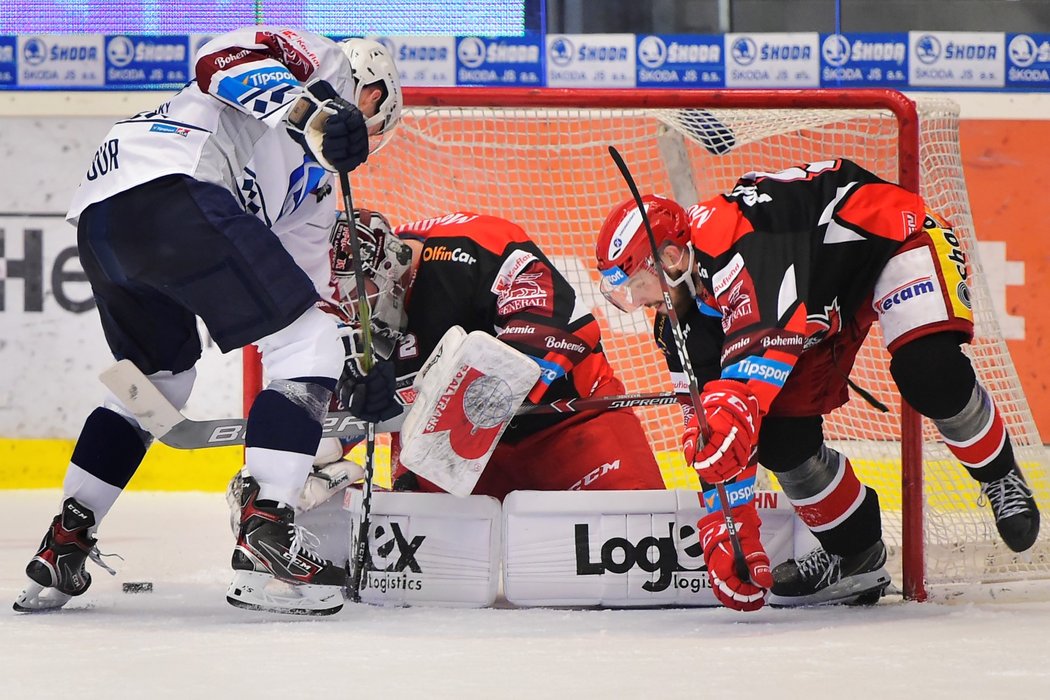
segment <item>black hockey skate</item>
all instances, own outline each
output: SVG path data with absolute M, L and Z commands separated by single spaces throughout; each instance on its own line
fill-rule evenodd
M 1005 544 L 1015 552 L 1023 552 L 1032 547 L 1037 539 L 1040 528 L 1040 514 L 1032 493 L 1016 464 L 1007 475 L 995 481 L 981 484 L 981 495 L 978 504 L 985 500 L 990 504 L 995 516 L 997 530 Z
M 327 615 L 339 611 L 343 604 L 346 570 L 317 556 L 312 550 L 319 543 L 316 537 L 294 523 L 294 512 L 291 507 L 271 501 L 258 501 L 257 491 L 247 494 L 242 506 L 240 531 L 232 559 L 234 577 L 226 595 L 229 604 L 249 609 L 304 615 Z
M 767 602 L 774 606 L 797 606 L 835 604 L 858 605 L 873 605 L 877 602 L 890 582 L 890 577 L 884 566 L 886 559 L 885 544 L 880 540 L 859 554 L 843 557 L 831 554 L 820 547 L 796 560 L 791 559 L 775 567 L 772 572 L 774 582 Z
M 19 612 L 35 612 L 59 609 L 73 597 L 83 594 L 91 584 L 91 576 L 85 569 L 86 560 L 90 558 L 111 574 L 116 572 L 102 562 L 96 546 L 96 539 L 87 534 L 96 521 L 92 511 L 71 497 L 64 500 L 62 512 L 54 518 L 50 527 L 44 536 L 38 551 L 25 569 L 30 583 L 12 606 Z

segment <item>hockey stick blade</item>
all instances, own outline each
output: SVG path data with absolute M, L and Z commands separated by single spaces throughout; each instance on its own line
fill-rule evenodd
M 244 418 L 228 418 L 198 421 L 187 417 L 173 405 L 167 399 L 130 360 L 121 360 L 100 375 L 102 381 L 134 415 L 142 427 L 168 446 L 180 449 L 195 449 L 243 445 L 246 422 Z M 573 413 L 586 410 L 603 410 L 675 404 L 677 400 L 675 394 L 633 394 L 561 400 L 546 404 L 525 404 L 517 410 L 517 415 L 551 413 Z M 323 436 L 328 437 L 352 437 L 365 435 L 366 423 L 347 412 L 329 412 L 323 424 Z M 375 425 L 378 433 L 397 432 L 401 427 L 402 415 Z

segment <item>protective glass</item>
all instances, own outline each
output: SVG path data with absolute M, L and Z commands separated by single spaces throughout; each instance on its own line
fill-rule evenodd
M 659 279 L 650 259 L 629 276 L 619 267 L 601 271 L 602 277 L 599 287 L 602 294 L 608 301 L 621 310 L 628 313 L 632 312 L 643 306 L 662 302 L 662 291 Z

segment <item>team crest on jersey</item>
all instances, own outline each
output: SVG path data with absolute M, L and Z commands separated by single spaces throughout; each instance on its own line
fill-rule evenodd
M 755 293 L 753 281 L 750 275 L 746 270 L 742 270 L 737 281 L 722 298 L 718 300 L 719 305 L 725 310 L 721 322 L 723 333 L 729 333 L 730 328 L 741 329 L 759 321 L 759 315 L 754 301 Z
M 803 344 L 803 351 L 816 345 L 826 338 L 837 333 L 841 329 L 842 321 L 837 296 L 829 305 L 825 305 L 822 313 L 807 314 L 806 338 Z
M 518 275 L 510 286 L 500 289 L 497 293 L 497 310 L 500 315 L 506 316 L 526 308 L 530 308 L 550 315 L 551 298 L 552 294 L 545 283 L 545 275 L 541 272 L 535 273 L 522 273 Z
M 497 310 L 500 315 L 508 315 L 528 307 L 548 315 L 552 315 L 553 290 L 549 282 L 549 277 L 542 272 L 530 273 L 523 272 L 531 263 L 539 260 L 533 254 L 518 249 L 506 257 L 490 289 L 497 297 Z

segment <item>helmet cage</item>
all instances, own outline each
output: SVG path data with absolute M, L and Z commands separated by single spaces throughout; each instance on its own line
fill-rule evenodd
M 374 346 L 377 356 L 388 359 L 406 327 L 404 304 L 412 267 L 412 249 L 392 234 L 390 224 L 381 213 L 360 209 L 355 211 L 355 221 L 361 255 L 361 264 Z M 337 284 L 339 307 L 350 323 L 360 325 L 356 272 L 354 268 L 346 215 L 341 211 L 332 236 L 334 246 L 338 246 L 333 258 L 333 271 Z

